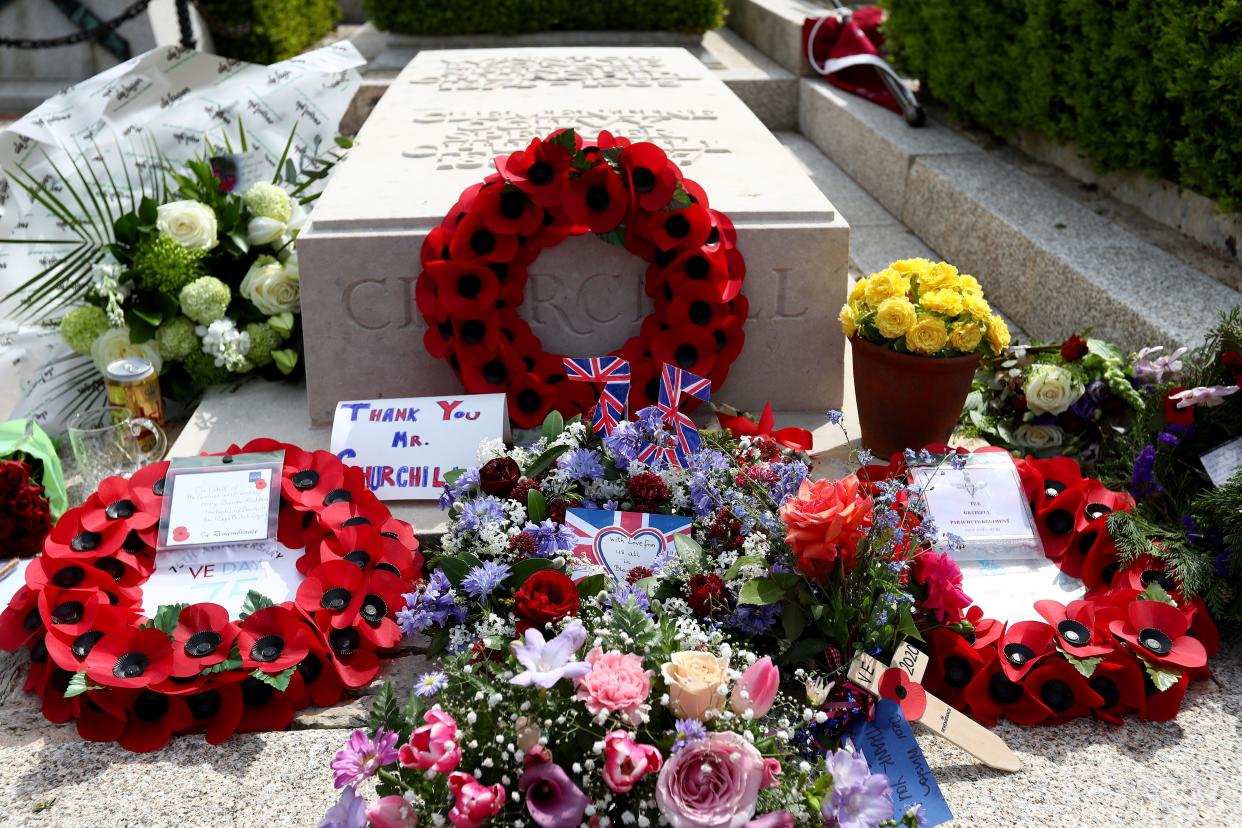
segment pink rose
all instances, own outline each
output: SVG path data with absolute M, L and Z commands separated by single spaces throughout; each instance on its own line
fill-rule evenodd
M 656 801 L 661 813 L 668 819 L 672 828 L 742 828 L 754 814 L 758 793 L 764 778 L 764 760 L 752 744 L 734 732 L 718 732 L 689 744 L 670 757 L 661 771 L 656 784 Z
M 505 805 L 505 789 L 500 783 L 489 787 L 481 784 L 471 775 L 463 772 L 455 772 L 449 775 L 448 781 L 450 789 L 457 799 L 448 816 L 451 822 L 459 828 L 479 828 L 485 820 L 497 815 Z
M 754 663 L 745 671 L 735 686 L 731 698 L 732 709 L 737 715 L 745 717 L 746 712 L 750 711 L 752 720 L 762 718 L 771 708 L 775 700 L 779 686 L 780 676 L 779 669 L 773 665 L 770 657 L 766 656 Z
M 761 785 L 761 789 L 766 789 L 779 787 L 781 783 L 782 767 L 779 760 L 771 757 L 764 758 L 763 773 L 763 779 Z
M 605 763 L 603 774 L 605 782 L 610 789 L 618 793 L 627 793 L 647 774 L 659 771 L 662 765 L 662 756 L 655 746 L 639 744 L 633 741 L 628 733 L 622 730 L 614 730 L 605 737 Z
M 457 726 L 452 716 L 442 710 L 432 709 L 424 715 L 424 724 L 413 731 L 407 744 L 398 749 L 398 757 L 401 764 L 421 770 L 431 770 L 437 773 L 448 773 L 455 770 L 461 761 L 462 754 L 458 739 Z
M 418 821 L 418 816 L 412 805 L 401 796 L 391 795 L 382 798 L 366 807 L 366 817 L 371 828 L 416 828 Z
M 640 656 L 612 651 L 606 653 L 597 647 L 588 654 L 586 659 L 592 666 L 591 671 L 584 676 L 575 680 L 577 697 L 595 717 L 602 719 L 608 713 L 615 713 L 630 725 L 635 726 L 642 724 L 650 710 L 650 705 L 646 703 L 650 693 L 653 671 L 643 669 L 643 660 Z
M 796 496 L 781 506 L 779 513 L 787 528 L 786 540 L 792 548 L 799 567 L 807 576 L 820 580 L 825 579 L 840 556 L 847 570 L 852 569 L 861 530 L 870 524 L 872 505 L 854 474 L 838 481 L 820 480 L 804 480 Z

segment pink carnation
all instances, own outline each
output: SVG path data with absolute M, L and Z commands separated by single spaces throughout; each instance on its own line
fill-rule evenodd
M 963 610 L 970 606 L 972 599 L 961 589 L 962 575 L 953 558 L 947 553 L 924 552 L 915 557 L 912 572 L 914 579 L 927 589 L 927 599 L 922 602 L 924 607 L 932 611 L 942 623 L 952 624 L 960 622 L 963 618 Z
M 594 716 L 602 718 L 608 713 L 615 713 L 632 727 L 642 724 L 650 710 L 650 705 L 646 703 L 650 693 L 653 671 L 643 669 L 643 660 L 640 656 L 612 651 L 606 653 L 596 646 L 587 656 L 587 660 L 592 666 L 591 671 L 584 676 L 575 680 L 577 697 Z

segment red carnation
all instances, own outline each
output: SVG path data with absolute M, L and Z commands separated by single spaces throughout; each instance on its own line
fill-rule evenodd
M 704 618 L 709 618 L 727 607 L 724 597 L 724 582 L 718 575 L 711 573 L 700 573 L 691 577 L 688 585 L 689 591 L 688 602 L 697 615 Z
M 0 495 L 9 496 L 16 494 L 27 482 L 29 471 L 27 466 L 19 461 L 10 460 L 0 462 Z
M 1060 354 L 1064 362 L 1073 362 L 1082 358 L 1088 354 L 1088 347 L 1087 342 L 1076 334 L 1074 334 L 1063 343 L 1060 349 Z
M 480 470 L 480 486 L 485 493 L 499 497 L 507 497 L 517 485 L 521 475 L 521 470 L 516 461 L 508 457 L 497 457 L 484 464 Z
M 556 570 L 547 569 L 534 572 L 514 595 L 515 603 L 514 611 L 517 618 L 517 631 L 520 636 L 529 628 L 534 627 L 542 629 L 548 624 L 579 612 L 580 600 L 575 583 L 566 575 Z
M 645 472 L 631 478 L 626 485 L 634 505 L 634 509 L 640 511 L 657 511 L 666 504 L 670 496 L 668 487 L 659 475 L 651 472 Z

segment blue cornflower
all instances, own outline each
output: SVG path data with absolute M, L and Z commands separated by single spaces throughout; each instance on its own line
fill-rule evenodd
M 579 481 L 588 481 L 597 479 L 603 476 L 604 471 L 599 454 L 595 449 L 577 448 L 562 457 L 559 462 L 559 466 L 573 479 Z
M 478 467 L 465 469 L 457 478 L 453 484 L 445 484 L 439 503 L 441 510 L 446 510 L 468 493 L 479 485 L 480 481 Z
M 532 522 L 528 522 L 523 530 L 534 538 L 537 545 L 536 554 L 541 557 L 551 557 L 559 551 L 569 551 L 575 546 L 576 538 L 574 531 L 563 524 L 557 524 L 549 518 L 544 520 L 542 524 L 537 525 Z
M 636 423 L 640 431 L 644 433 L 649 440 L 655 435 L 663 431 L 664 415 L 659 406 L 648 406 L 637 413 Z
M 770 488 L 770 495 L 776 504 L 781 504 L 796 494 L 809 472 L 808 466 L 800 460 L 792 460 L 781 464 L 774 465 L 773 469 L 777 472 L 777 478 Z
M 670 732 L 675 735 L 675 739 L 670 749 L 670 753 L 675 753 L 694 742 L 708 738 L 707 730 L 703 723 L 696 719 L 678 719 L 675 724 L 675 730 Z
M 715 485 L 706 470 L 697 466 L 692 469 L 688 485 L 689 493 L 696 517 L 705 518 L 715 513 L 719 508 L 722 502 Z
M 844 415 L 842 411 L 835 409 L 827 411 L 827 419 L 830 424 L 834 425 L 838 425 L 843 422 Z
M 463 590 L 468 594 L 481 601 L 486 600 L 503 582 L 511 574 L 509 566 L 491 561 L 485 561 L 481 565 L 471 569 L 461 583 Z
M 461 504 L 461 511 L 458 517 L 458 528 L 463 531 L 473 531 L 479 528 L 483 523 L 502 523 L 506 517 L 502 502 L 494 496 L 486 495 L 473 500 L 466 501 Z
M 430 626 L 449 627 L 450 622 L 459 624 L 465 621 L 466 613 L 464 608 L 457 605 L 452 586 L 442 570 L 436 569 L 425 584 L 416 591 L 403 595 L 406 606 L 398 610 L 396 618 L 398 624 L 407 636 L 422 632 Z
M 612 433 L 604 437 L 604 444 L 613 457 L 618 468 L 625 469 L 637 456 L 644 447 L 646 442 L 639 430 L 633 423 L 626 421 L 619 424 Z
M 428 698 L 435 696 L 438 692 L 446 688 L 449 682 L 447 675 L 445 673 L 437 671 L 423 674 L 415 685 L 414 692 L 417 696 Z
M 782 613 L 783 609 L 781 604 L 774 603 L 766 605 L 758 605 L 738 604 L 735 610 L 729 615 L 722 619 L 725 626 L 735 629 L 745 634 L 754 636 L 763 634 L 770 630 Z
M 623 583 L 618 585 L 608 597 L 607 602 L 609 607 L 622 607 L 632 603 L 636 604 L 646 616 L 651 617 L 650 599 L 643 590 L 634 585 Z

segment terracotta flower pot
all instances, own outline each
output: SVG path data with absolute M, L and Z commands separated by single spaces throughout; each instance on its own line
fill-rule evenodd
M 886 462 L 892 454 L 908 448 L 917 449 L 929 444 L 946 442 L 951 434 L 963 407 L 981 357 L 979 353 L 945 358 L 915 356 L 886 349 L 856 336 L 851 338 L 854 384 L 864 445 L 873 452 L 877 460 Z

